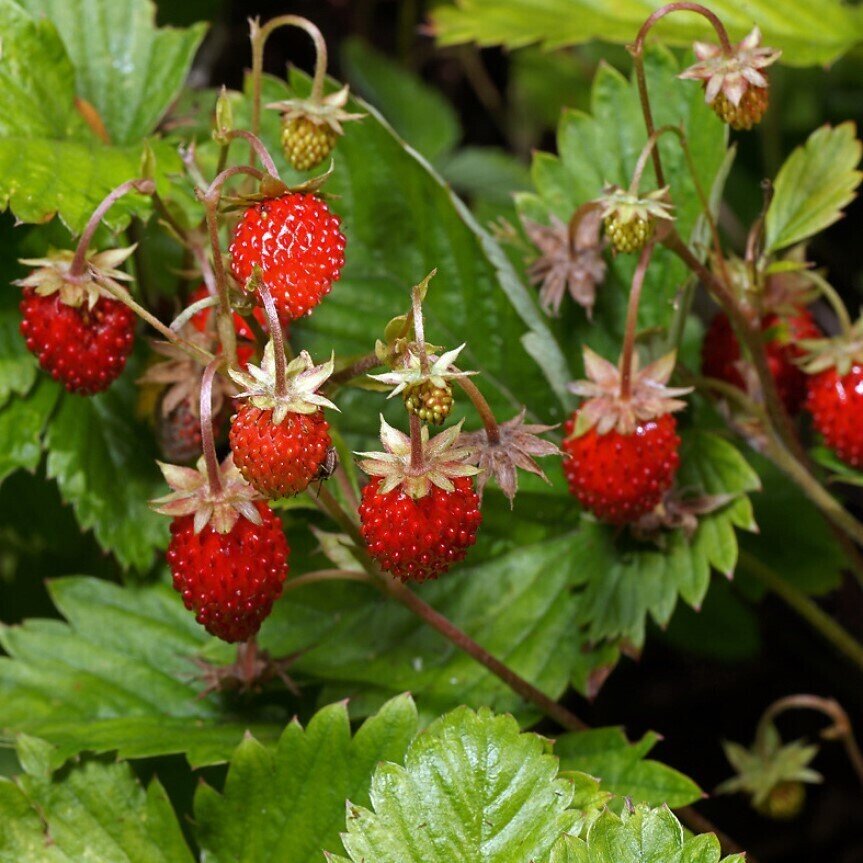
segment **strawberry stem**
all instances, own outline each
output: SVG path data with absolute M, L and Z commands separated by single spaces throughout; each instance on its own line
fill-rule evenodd
M 274 350 L 275 374 L 275 394 L 277 399 L 283 398 L 287 393 L 286 363 L 285 348 L 283 333 L 274 300 L 267 284 L 262 280 L 257 280 L 256 286 L 262 300 L 267 319 Z
M 421 421 L 417 415 L 410 413 L 410 420 L 411 464 L 410 465 L 412 472 L 418 474 L 424 469 L 424 456 L 422 440 L 422 425 Z
M 499 425 L 488 403 L 476 385 L 468 377 L 460 377 L 454 379 L 473 404 L 481 418 L 489 444 L 494 446 L 500 442 L 500 434 Z M 457 367 L 452 366 L 454 371 L 458 371 Z
M 328 55 L 326 43 L 320 30 L 308 19 L 295 15 L 283 15 L 270 20 L 261 28 L 259 18 L 250 19 L 250 38 L 252 46 L 252 115 L 251 130 L 256 136 L 260 130 L 261 98 L 264 52 L 266 41 L 273 31 L 282 26 L 292 26 L 302 29 L 313 39 L 316 55 L 315 71 L 309 100 L 319 104 L 322 98 L 328 61 Z M 250 164 L 254 166 L 255 152 L 254 147 L 250 154 Z
M 653 250 L 653 242 L 648 242 L 642 250 L 633 277 L 628 304 L 624 338 L 620 362 L 621 373 L 620 394 L 621 400 L 626 401 L 631 397 L 631 388 L 632 370 L 639 303 L 645 276 Z
M 170 329 L 176 333 L 182 330 L 183 326 L 192 318 L 200 312 L 218 305 L 219 301 L 218 297 L 209 295 L 191 304 L 187 307 L 174 319 L 170 325 Z
M 656 23 L 667 15 L 674 12 L 687 11 L 699 14 L 708 20 L 715 30 L 725 56 L 732 56 L 734 52 L 726 29 L 720 18 L 710 10 L 698 3 L 686 2 L 673 2 L 663 6 L 651 14 L 645 21 L 638 32 L 635 40 L 628 49 L 633 56 L 643 54 L 644 44 L 648 32 Z
M 212 404 L 212 387 L 215 374 L 224 361 L 224 357 L 216 357 L 207 366 L 204 371 L 201 382 L 200 399 L 200 417 L 202 446 L 207 472 L 210 495 L 215 498 L 223 491 L 223 487 L 215 445 L 213 427 Z
M 82 233 L 69 269 L 69 276 L 73 278 L 79 278 L 84 275 L 86 268 L 86 257 L 89 245 L 103 217 L 116 201 L 133 191 L 140 194 L 151 195 L 155 190 L 155 184 L 152 180 L 139 178 L 124 182 L 108 193 L 91 215 Z
M 424 323 L 422 307 L 421 290 L 421 286 L 417 285 L 411 290 L 412 301 L 413 323 L 416 343 L 419 355 L 421 371 L 423 375 L 427 375 L 429 371 L 429 364 L 424 333 Z
M 852 336 L 853 325 L 846 307 L 838 293 L 828 281 L 816 271 L 811 271 L 806 274 L 815 284 L 822 296 L 826 299 L 836 315 L 839 323 L 842 334 L 846 336 Z
M 278 179 L 279 175 L 274 161 L 269 151 L 258 136 L 246 130 L 237 129 L 228 131 L 221 133 L 221 137 L 229 144 L 231 140 L 242 139 L 248 141 L 252 150 L 259 156 L 264 167 L 271 176 Z

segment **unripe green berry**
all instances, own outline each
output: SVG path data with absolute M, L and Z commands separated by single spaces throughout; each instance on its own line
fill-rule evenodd
M 769 92 L 767 88 L 750 86 L 743 94 L 738 105 L 734 106 L 720 90 L 711 106 L 720 119 L 736 130 L 748 130 L 760 122 L 768 106 L 769 100 Z
M 790 820 L 799 815 L 802 810 L 805 800 L 805 788 L 803 783 L 799 781 L 781 781 L 773 788 L 767 798 L 756 808 L 758 812 L 766 817 L 776 820 Z
M 653 221 L 639 216 L 632 217 L 629 221 L 623 222 L 613 213 L 604 218 L 604 227 L 606 235 L 609 239 L 615 251 L 622 253 L 632 253 L 639 252 L 653 233 Z
M 435 386 L 430 379 L 408 387 L 404 392 L 403 399 L 408 412 L 416 415 L 424 422 L 434 425 L 441 425 L 450 414 L 454 402 L 450 385 L 445 382 L 443 387 Z
M 338 137 L 337 133 L 326 123 L 315 124 L 306 117 L 296 117 L 285 122 L 282 133 L 282 143 L 285 156 L 294 169 L 301 171 L 307 171 L 316 167 L 328 157 L 334 148 Z

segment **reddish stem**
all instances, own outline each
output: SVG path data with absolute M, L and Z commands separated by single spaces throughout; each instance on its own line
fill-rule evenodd
M 229 142 L 238 138 L 248 141 L 252 150 L 259 156 L 264 167 L 271 176 L 277 179 L 279 178 L 278 171 L 274 161 L 269 151 L 259 137 L 252 133 L 246 130 L 231 130 L 220 134 L 221 136 Z
M 642 54 L 644 45 L 644 41 L 649 31 L 657 22 L 670 13 L 682 11 L 690 11 L 701 15 L 709 21 L 716 32 L 725 55 L 730 57 L 734 52 L 726 29 L 719 17 L 709 9 L 697 3 L 687 2 L 673 2 L 666 5 L 657 10 L 648 17 L 640 29 L 633 44 L 628 48 L 632 54 Z
M 124 182 L 111 191 L 98 206 L 91 216 L 81 236 L 68 272 L 70 277 L 77 278 L 84 274 L 86 267 L 86 256 L 90 242 L 103 217 L 115 202 L 127 194 L 133 191 L 143 194 L 152 194 L 155 190 L 155 184 L 152 180 L 139 178 Z
M 273 343 L 275 368 L 275 394 L 277 398 L 283 398 L 287 392 L 286 369 L 286 360 L 283 333 L 274 300 L 268 286 L 264 281 L 260 280 L 256 287 L 261 297 L 267 318 L 271 338 Z
M 200 396 L 200 415 L 202 446 L 207 472 L 210 494 L 214 497 L 218 496 L 223 490 L 218 460 L 216 453 L 213 428 L 212 403 L 212 387 L 214 377 L 219 367 L 224 361 L 224 357 L 217 357 L 207 365 L 202 376 Z
M 624 339 L 621 357 L 621 373 L 620 398 L 624 401 L 629 399 L 631 395 L 632 368 L 637 324 L 638 308 L 644 280 L 654 245 L 652 241 L 648 241 L 642 250 L 633 278 L 629 298 Z
M 421 290 L 420 286 L 415 286 L 412 290 L 412 299 L 413 321 L 415 336 L 415 341 L 419 352 L 420 366 L 423 375 L 428 374 L 429 369 L 429 365 L 424 333 L 424 322 L 422 308 L 422 302 L 420 294 Z
M 411 464 L 411 470 L 417 474 L 421 472 L 424 466 L 424 457 L 422 441 L 422 425 L 419 417 L 411 412 L 410 417 Z

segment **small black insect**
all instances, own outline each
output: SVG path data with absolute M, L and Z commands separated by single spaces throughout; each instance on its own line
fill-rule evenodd
M 318 468 L 313 479 L 318 480 L 322 483 L 332 477 L 339 466 L 339 457 L 335 447 L 331 446 L 328 449 L 324 459 Z

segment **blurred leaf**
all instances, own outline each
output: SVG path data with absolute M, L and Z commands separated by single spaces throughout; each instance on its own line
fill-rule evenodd
M 441 4 L 431 12 L 432 24 L 441 46 L 474 41 L 483 46 L 502 45 L 512 49 L 537 42 L 550 49 L 599 39 L 626 45 L 632 42 L 647 17 L 663 4 L 658 0 L 630 0 L 625 4 L 597 4 L 588 0 L 544 0 L 540 5 L 533 0 L 458 0 L 453 4 Z M 783 63 L 800 66 L 828 64 L 849 50 L 863 38 L 863 24 L 857 10 L 839 0 L 821 0 L 816 4 L 803 0 L 785 0 L 779 15 L 772 0 L 749 0 L 744 4 L 731 0 L 716 0 L 709 5 L 728 28 L 732 39 L 740 39 L 756 25 L 762 30 L 765 44 L 784 50 Z M 716 33 L 703 18 L 689 14 L 675 14 L 667 17 L 651 31 L 651 36 L 658 36 L 668 44 L 688 46 L 696 39 L 716 41 Z
M 40 462 L 42 453 L 42 436 L 46 425 L 60 395 L 60 388 L 51 381 L 41 380 L 33 392 L 26 398 L 12 398 L 0 411 L 0 439 L 3 443 L 0 452 L 0 484 L 9 474 L 18 469 L 25 469 L 32 472 Z
M 625 809 L 619 816 L 606 809 L 593 824 L 585 840 L 570 836 L 561 837 L 552 852 L 550 863 L 642 863 L 719 863 L 721 855 L 720 843 L 714 834 L 688 835 L 672 812 L 665 807 L 653 809 L 640 805 L 632 811 Z M 725 857 L 722 863 L 745 863 L 743 854 Z
M 203 850 L 203 859 L 210 863 L 316 863 L 323 860 L 322 850 L 341 850 L 339 835 L 343 828 L 346 799 L 368 806 L 370 778 L 379 762 L 400 761 L 417 730 L 417 712 L 409 695 L 402 695 L 385 704 L 377 714 L 367 720 L 352 738 L 346 703 L 334 704 L 319 711 L 304 730 L 296 719 L 287 726 L 275 749 L 265 747 L 252 737 L 246 737 L 233 755 L 222 795 L 206 784 L 199 785 L 195 797 L 196 837 Z
M 443 160 L 440 169 L 442 176 L 461 194 L 490 201 L 497 204 L 512 205 L 514 192 L 525 191 L 531 188 L 529 169 L 518 160 L 501 149 L 489 147 L 465 147 Z
M 836 127 L 824 126 L 812 133 L 806 143 L 795 149 L 786 160 L 776 178 L 773 197 L 766 215 L 766 252 L 774 252 L 790 246 L 818 233 L 841 218 L 843 208 L 855 199 L 855 192 L 863 174 L 857 169 L 863 148 L 856 136 L 856 127 L 852 122 L 846 122 Z
M 594 78 L 590 114 L 565 109 L 558 128 L 558 155 L 536 153 L 531 170 L 537 193 L 516 196 L 520 215 L 547 224 L 550 212 L 567 224 L 579 205 L 598 198 L 607 182 L 628 188 L 634 166 L 647 137 L 635 84 L 610 67 L 602 64 Z M 660 49 L 648 51 L 645 59 L 648 84 L 664 96 L 654 107 L 656 126 L 683 125 L 702 186 L 709 195 L 726 157 L 726 131 L 704 101 L 701 91 L 676 77 L 680 67 L 671 53 Z M 608 275 L 598 290 L 593 322 L 589 322 L 581 309 L 569 310 L 556 328 L 562 344 L 568 344 L 572 363 L 579 363 L 583 341 L 601 353 L 617 352 L 622 338 L 628 294 L 636 262 L 634 255 L 618 255 L 610 263 Z M 638 317 L 641 328 L 669 326 L 677 292 L 690 275 L 685 267 L 668 249 L 656 248 L 647 275 Z M 659 143 L 666 178 L 675 207 L 676 227 L 684 239 L 699 233 L 701 206 L 679 142 L 673 135 L 664 135 Z M 652 167 L 649 163 L 640 187 L 644 193 L 656 188 Z
M 679 597 L 697 609 L 708 591 L 711 568 L 731 577 L 736 567 L 738 551 L 735 527 L 751 531 L 755 526 L 751 504 L 746 494 L 760 487 L 758 477 L 735 447 L 715 435 L 698 432 L 685 434 L 681 454 L 681 465 L 676 482 L 680 489 L 701 490 L 708 494 L 731 494 L 737 496 L 731 503 L 699 519 L 698 529 L 689 542 L 680 530 L 665 534 L 665 547 L 661 550 L 648 543 L 627 542 L 612 528 L 586 519 L 570 541 L 575 586 L 581 589 L 577 605 L 580 623 L 585 627 L 590 641 L 624 638 L 639 648 L 644 644 L 646 618 L 649 614 L 659 625 L 665 625 L 671 617 Z
M 630 744 L 621 728 L 601 728 L 561 735 L 555 743 L 555 753 L 560 759 L 561 769 L 582 771 L 599 779 L 602 789 L 618 796 L 630 798 L 634 803 L 645 803 L 656 806 L 665 805 L 674 808 L 690 804 L 703 797 L 703 792 L 692 780 L 670 767 L 645 757 L 659 740 L 659 736 L 651 732 L 647 734 L 638 743 Z
M 858 487 L 863 486 L 863 471 L 858 470 L 840 459 L 834 451 L 823 445 L 819 445 L 811 448 L 810 453 L 815 461 L 833 474 L 831 480 L 835 483 L 842 483 Z
M 352 37 L 345 41 L 342 50 L 342 60 L 346 79 L 359 94 L 381 111 L 398 135 L 429 160 L 433 160 L 453 149 L 462 135 L 458 117 L 442 94 L 421 79 L 373 48 L 360 38 Z
M 253 723 L 224 713 L 215 697 L 197 698 L 203 684 L 192 679 L 195 669 L 191 660 L 210 639 L 168 586 L 123 587 L 93 578 L 71 577 L 49 582 L 50 595 L 67 621 L 33 619 L 18 626 L 0 628 L 0 642 L 9 656 L 0 658 L 0 726 L 6 734 L 24 732 L 56 744 L 52 765 L 57 768 L 71 756 L 85 750 L 100 752 L 118 751 L 124 757 L 148 757 L 171 753 L 185 753 L 192 766 L 226 761 L 249 727 L 261 738 L 271 739 L 276 732 L 272 725 Z
M 19 776 L 14 782 L 0 778 L 0 862 L 5 863 L 106 863 L 193 863 L 193 858 L 165 790 L 155 778 L 144 791 L 128 765 L 87 760 L 53 779 L 34 775 Z
M 155 28 L 156 6 L 149 0 L 16 0 L 36 17 L 44 16 L 55 25 L 75 67 L 77 94 L 95 107 L 109 134 L 111 143 L 122 145 L 134 144 L 154 130 L 158 122 L 180 90 L 205 31 L 205 25 L 197 24 L 187 29 Z M 64 83 L 67 89 L 72 81 L 70 77 Z
M 427 863 L 431 860 L 467 860 L 485 863 L 522 863 L 546 861 L 552 844 L 563 833 L 573 828 L 580 816 L 578 810 L 568 809 L 573 799 L 573 783 L 557 776 L 557 760 L 549 754 L 548 742 L 535 734 L 523 734 L 510 716 L 495 716 L 485 707 L 477 713 L 462 707 L 436 721 L 410 745 L 402 766 L 389 763 L 380 764 L 374 774 L 370 795 L 372 811 L 351 801 L 343 843 L 353 863 Z

